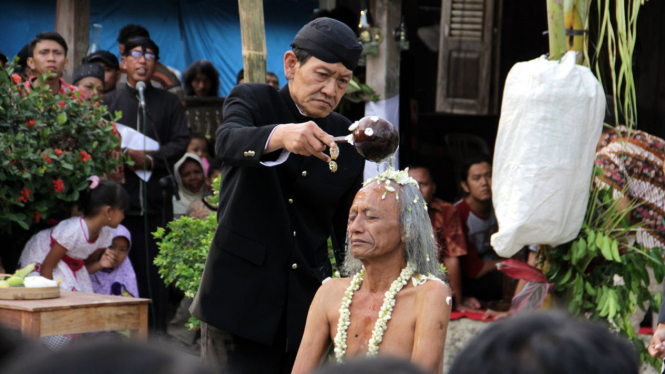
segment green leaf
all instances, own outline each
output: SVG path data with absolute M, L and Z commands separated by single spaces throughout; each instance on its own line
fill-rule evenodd
M 60 113 L 57 117 L 57 122 L 59 125 L 63 125 L 66 121 L 67 123 L 67 114 L 63 112 L 64 113 Z
M 618 244 L 617 240 L 612 240 L 611 245 L 611 252 L 612 256 L 615 261 L 620 263 L 622 262 L 620 256 L 618 249 Z

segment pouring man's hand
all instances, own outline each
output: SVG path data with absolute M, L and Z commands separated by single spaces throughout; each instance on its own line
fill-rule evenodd
M 657 359 L 661 359 L 665 358 L 665 324 L 659 323 L 656 331 L 655 331 L 650 344 L 648 347 L 648 353 L 653 357 Z
M 312 155 L 326 162 L 330 162 L 330 157 L 323 153 L 327 146 L 334 147 L 335 143 L 332 136 L 325 132 L 312 121 L 302 123 L 280 125 L 276 127 L 264 152 L 269 153 L 279 149 L 283 148 L 290 152 L 306 156 Z

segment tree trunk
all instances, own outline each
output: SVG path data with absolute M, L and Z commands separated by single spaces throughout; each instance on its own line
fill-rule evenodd
M 55 29 L 65 40 L 69 48 L 68 56 L 69 63 L 63 75 L 63 79 L 67 82 L 72 82 L 72 75 L 74 67 L 78 66 L 83 57 L 86 56 L 89 46 L 90 8 L 90 0 L 58 0 L 56 7 L 56 22 Z
M 266 62 L 267 56 L 265 40 L 264 14 L 262 0 L 238 0 L 242 42 L 242 51 L 244 66 L 244 82 L 266 83 Z
M 566 35 L 566 47 L 568 51 L 577 51 L 577 63 L 581 65 L 584 61 L 584 52 L 587 36 L 582 33 L 583 31 L 588 30 L 588 12 L 589 0 L 564 0 L 564 24 L 566 30 L 572 30 L 574 35 Z
M 547 6 L 548 34 L 549 38 L 550 60 L 560 60 L 566 51 L 565 29 L 564 25 L 563 4 L 563 0 L 547 0 Z

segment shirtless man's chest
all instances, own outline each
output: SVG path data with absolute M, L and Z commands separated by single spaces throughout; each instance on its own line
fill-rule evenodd
M 414 336 L 417 319 L 418 290 L 409 283 L 396 296 L 391 318 L 387 323 L 387 328 L 383 336 L 383 340 L 379 345 L 380 352 L 401 356 L 407 359 L 411 357 L 414 341 Z M 367 354 L 369 342 L 371 338 L 383 304 L 385 295 L 381 294 L 374 295 L 367 291 L 362 289 L 355 292 L 350 307 L 350 323 L 347 333 L 347 343 L 346 356 L 349 357 Z M 332 307 L 329 311 L 330 320 L 332 321 L 330 335 L 333 339 L 337 334 L 337 327 L 340 313 L 338 309 L 342 306 L 338 303 L 336 307 Z

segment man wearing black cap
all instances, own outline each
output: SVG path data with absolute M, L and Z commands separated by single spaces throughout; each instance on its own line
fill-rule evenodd
M 96 97 L 103 99 L 104 94 L 103 90 L 104 84 L 104 70 L 99 64 L 83 64 L 75 68 L 73 76 L 73 85 L 79 88 L 85 94 L 88 99 L 92 100 Z
M 184 98 L 184 91 L 181 83 L 177 76 L 170 68 L 158 61 L 155 64 L 155 70 L 151 78 L 152 85 L 156 88 L 162 88 L 177 95 L 182 101 Z M 141 37 L 150 38 L 149 31 L 141 25 L 129 24 L 123 27 L 119 32 L 117 39 L 120 55 L 124 55 L 125 45 L 128 41 L 134 38 Z M 121 74 L 118 83 L 121 87 L 126 79 L 124 68 L 121 67 Z
M 190 141 L 184 110 L 177 96 L 167 91 L 154 88 L 150 83 L 159 55 L 159 49 L 150 38 L 138 37 L 127 42 L 121 62 L 127 73 L 127 82 L 125 86 L 107 94 L 104 99 L 110 114 L 119 109 L 122 113 L 120 123 L 142 132 L 159 143 L 159 150 L 154 152 L 128 148 L 125 152 L 134 162 L 133 166 L 125 165 L 125 170 L 149 170 L 152 174 L 147 182 L 142 181 L 135 172 L 126 172 L 124 185 L 130 196 L 130 209 L 125 211 L 123 223 L 132 233 L 133 247 L 129 255 L 134 268 L 141 297 L 151 298 L 155 313 L 154 326 L 157 331 L 165 331 L 166 327 L 165 314 L 169 297 L 164 284 L 153 264 L 153 259 L 159 252 L 152 234 L 163 221 L 163 207 L 164 203 L 159 182 L 161 178 L 167 176 L 175 163 L 185 153 Z M 139 110 L 139 95 L 136 87 L 138 82 L 145 82 L 145 101 L 148 113 L 146 125 L 138 129 L 138 117 L 142 114 Z M 147 239 L 148 248 L 144 248 Z M 145 223 L 147 215 L 147 228 Z
M 84 58 L 84 63 L 95 63 L 101 66 L 104 71 L 104 93 L 108 93 L 116 89 L 116 84 L 120 77 L 120 66 L 117 57 L 108 51 L 100 50 L 89 55 Z
M 225 101 L 223 123 L 217 131 L 216 152 L 223 162 L 218 215 L 219 224 L 208 256 L 200 287 L 191 309 L 193 314 L 202 320 L 202 356 L 207 367 L 229 368 L 232 373 L 290 373 L 303 334 L 308 308 L 318 288 L 325 279 L 331 276 L 331 266 L 327 254 L 327 242 L 330 237 L 338 259 L 345 241 L 346 224 L 351 203 L 362 182 L 364 162 L 350 144 L 339 144 L 338 170 L 334 173 L 329 169 L 330 156 L 323 151 L 334 146 L 333 136 L 349 135 L 350 121 L 333 111 L 344 94 L 362 50 L 353 31 L 341 22 L 326 18 L 319 18 L 304 26 L 294 39 L 291 50 L 284 54 L 284 69 L 288 83 L 279 91 L 268 85 L 251 83 L 235 86 Z

